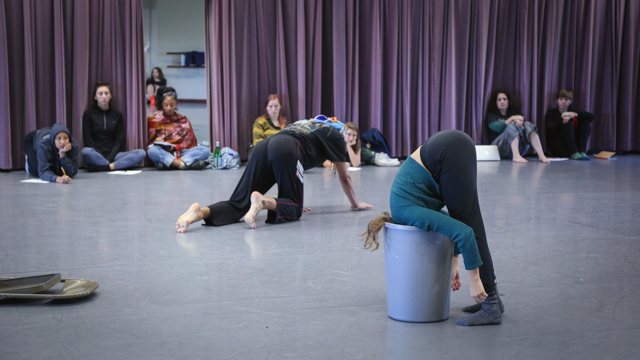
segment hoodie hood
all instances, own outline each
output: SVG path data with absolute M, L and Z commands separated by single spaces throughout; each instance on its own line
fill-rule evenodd
M 57 134 L 61 132 L 65 132 L 69 137 L 69 142 L 71 142 L 71 136 L 70 132 L 67 127 L 63 124 L 59 123 L 57 123 L 52 126 L 49 139 L 51 143 L 54 147 L 55 149 L 55 138 Z

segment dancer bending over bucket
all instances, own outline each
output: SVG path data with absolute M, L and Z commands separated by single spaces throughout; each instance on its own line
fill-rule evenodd
M 452 270 L 452 280 L 451 285 L 453 292 L 461 288 L 458 266 L 458 257 L 461 252 L 469 278 L 471 295 L 477 304 L 466 307 L 462 311 L 474 313 L 455 321 L 459 325 L 467 326 L 484 325 L 496 325 L 501 323 L 504 307 L 497 291 L 492 260 L 488 245 L 478 200 L 476 179 L 477 173 L 474 143 L 467 134 L 456 130 L 448 130 L 437 133 L 422 144 L 405 162 L 395 177 L 391 190 L 390 200 L 391 216 L 387 213 L 380 216 L 370 222 L 366 233 L 365 248 L 378 247 L 378 233 L 386 222 L 414 226 L 426 231 L 438 232 L 452 239 L 455 246 Z M 442 210 L 446 204 L 449 214 Z
M 303 207 L 303 198 L 304 170 L 318 166 L 328 159 L 335 163 L 337 172 L 344 192 L 350 201 L 352 210 L 370 209 L 372 205 L 357 200 L 348 171 L 349 165 L 345 149 L 346 144 L 342 135 L 344 124 L 332 121 L 323 116 L 319 116 L 312 120 L 302 120 L 295 123 L 269 138 L 257 143 L 244 172 L 229 200 L 219 202 L 203 208 L 196 202 L 177 220 L 176 227 L 178 232 L 185 232 L 190 224 L 202 220 L 208 225 L 219 226 L 236 223 L 244 216 L 244 221 L 255 229 L 255 218 L 262 209 L 268 209 L 267 223 L 280 223 L 298 220 L 303 212 L 309 210 Z M 278 197 L 274 198 L 263 195 L 276 183 L 278 186 Z

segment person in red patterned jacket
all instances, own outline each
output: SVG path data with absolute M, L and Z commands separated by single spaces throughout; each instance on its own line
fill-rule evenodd
M 159 170 L 173 169 L 190 170 L 202 170 L 206 165 L 204 161 L 210 156 L 210 148 L 197 145 L 197 141 L 190 122 L 187 117 L 176 112 L 178 103 L 175 89 L 171 87 L 160 87 L 156 93 L 156 112 L 148 117 L 149 132 L 148 153 L 149 157 Z

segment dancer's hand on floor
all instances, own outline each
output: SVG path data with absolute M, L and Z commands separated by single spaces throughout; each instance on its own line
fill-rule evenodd
M 303 213 L 309 212 L 313 210 L 312 209 L 307 207 L 304 207 L 303 205 Z

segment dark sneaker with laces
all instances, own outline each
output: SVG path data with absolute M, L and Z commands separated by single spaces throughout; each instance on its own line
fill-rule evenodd
M 196 161 L 191 164 L 192 165 L 187 166 L 186 170 L 201 170 L 205 168 L 206 166 L 206 165 L 205 161 L 201 160 L 200 161 Z

